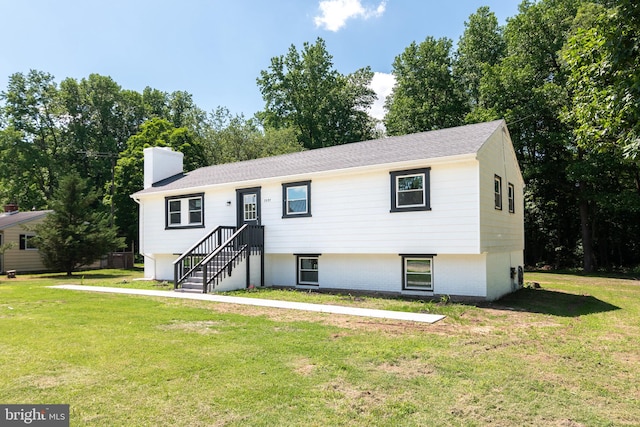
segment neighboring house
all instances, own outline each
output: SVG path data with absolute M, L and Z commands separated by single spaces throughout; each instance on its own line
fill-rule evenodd
M 235 163 L 216 165 L 182 173 L 182 154 L 158 147 L 145 149 L 145 188 L 131 196 L 140 204 L 140 250 L 145 260 L 145 277 L 161 280 L 175 280 L 176 286 L 211 291 L 264 285 L 308 289 L 380 292 L 422 296 L 451 295 L 493 300 L 521 286 L 524 247 L 523 180 L 505 122 L 501 120 L 461 127 L 367 141 Z
M 7 244 L 12 244 L 12 247 L 0 255 L 0 272 L 4 273 L 9 270 L 14 270 L 20 272 L 29 272 L 45 270 L 40 253 L 31 240 L 35 235 L 34 231 L 29 231 L 31 227 L 42 222 L 51 211 L 28 211 L 22 212 L 18 211 L 16 205 L 6 205 L 4 214 L 0 214 L 0 245 Z

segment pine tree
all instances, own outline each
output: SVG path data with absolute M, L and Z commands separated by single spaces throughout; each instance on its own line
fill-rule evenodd
M 109 252 L 124 247 L 124 239 L 117 237 L 115 229 L 111 227 L 108 214 L 99 211 L 100 193 L 88 187 L 87 181 L 83 180 L 78 174 L 72 173 L 61 180 L 59 188 L 55 192 L 51 205 L 54 211 L 40 224 L 33 228 L 37 235 L 34 240 L 43 258 L 44 264 L 49 268 L 66 272 L 69 276 L 79 267 L 89 265 L 96 261 Z

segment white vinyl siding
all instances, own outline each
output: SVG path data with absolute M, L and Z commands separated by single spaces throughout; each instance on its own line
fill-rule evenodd
M 496 252 L 524 251 L 524 216 L 523 197 L 524 183 L 517 164 L 515 153 L 509 141 L 508 136 L 498 129 L 484 145 L 478 154 L 478 159 L 482 165 L 480 172 L 480 228 L 481 238 L 480 251 L 489 253 Z M 513 184 L 514 202 L 514 213 L 508 213 L 507 209 L 498 211 L 495 207 L 495 175 L 500 176 L 504 182 Z
M 356 172 L 337 172 L 313 177 L 313 217 L 283 218 L 283 182 L 279 180 L 261 181 L 261 222 L 265 229 L 265 249 L 267 253 L 291 254 L 296 253 L 360 253 L 364 254 L 403 253 L 478 253 L 479 246 L 478 177 L 478 163 L 473 159 L 430 166 L 430 196 L 431 210 L 389 213 L 391 188 L 388 169 Z M 220 225 L 236 226 L 236 185 L 211 187 L 203 196 L 203 220 L 207 227 L 193 230 L 184 229 L 177 233 L 170 229 L 165 231 L 164 216 L 158 214 L 164 211 L 164 196 L 146 196 L 141 211 L 141 235 L 145 237 L 142 250 L 150 254 L 164 253 L 169 254 L 182 253 L 207 232 Z M 396 168 L 400 170 L 408 170 L 421 165 L 409 164 L 407 168 Z M 259 183 L 249 182 L 242 185 L 254 185 Z

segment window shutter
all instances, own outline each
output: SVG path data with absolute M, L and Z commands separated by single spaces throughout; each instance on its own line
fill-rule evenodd
M 25 250 L 26 248 L 26 235 L 22 234 L 21 234 L 19 238 L 19 249 L 21 250 Z

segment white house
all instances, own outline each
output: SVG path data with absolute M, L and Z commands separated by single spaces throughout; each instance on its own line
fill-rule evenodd
M 521 284 L 524 246 L 523 205 L 523 180 L 505 122 L 501 120 L 409 135 L 379 139 L 235 163 L 210 166 L 183 174 L 182 155 L 165 148 L 145 148 L 145 188 L 132 196 L 140 205 L 140 251 L 145 257 L 145 277 L 176 281 L 176 288 L 195 286 L 204 292 L 256 286 L 280 286 L 305 289 L 351 290 L 425 296 L 445 295 L 493 300 L 516 289 Z

